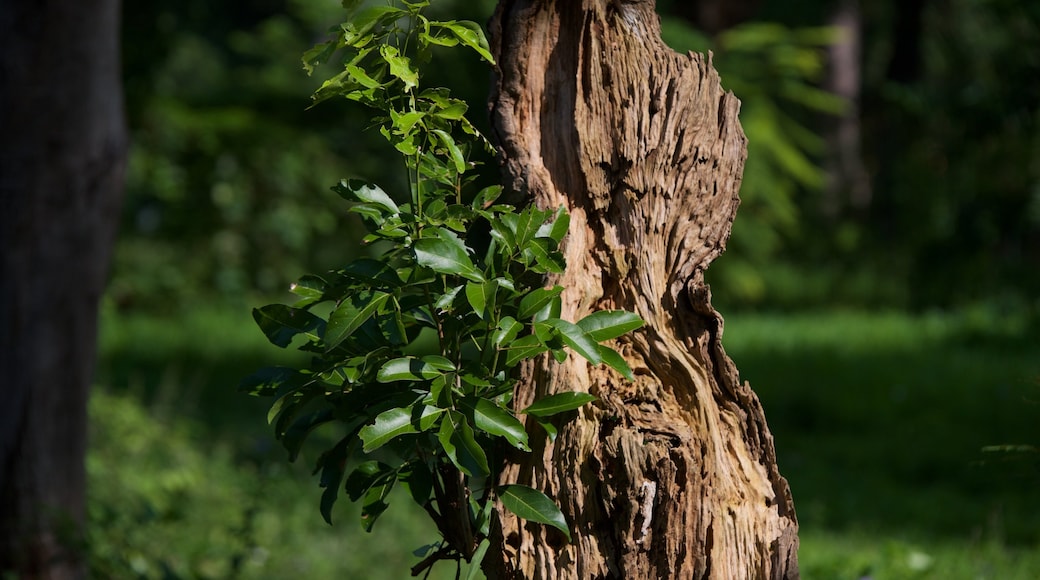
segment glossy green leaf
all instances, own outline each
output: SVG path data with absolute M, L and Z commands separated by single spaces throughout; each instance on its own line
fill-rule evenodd
M 379 370 L 377 374 L 377 380 L 382 383 L 401 381 L 430 380 L 448 372 L 455 370 L 455 366 L 445 358 L 438 356 L 428 356 L 421 359 L 414 357 L 401 357 L 386 362 Z
M 364 451 L 368 453 L 383 446 L 392 439 L 401 435 L 419 432 L 412 423 L 411 408 L 394 408 L 379 414 L 376 418 L 374 423 L 361 429 L 358 435 L 364 443 Z
M 613 311 L 597 311 L 581 319 L 577 324 L 593 341 L 600 342 L 621 336 L 631 331 L 642 327 L 645 323 L 640 317 L 630 312 L 617 310 Z
M 548 419 L 544 419 L 535 417 L 536 422 L 541 426 L 546 433 L 550 443 L 555 442 L 558 434 L 558 430 L 556 426 Z
M 516 340 L 509 344 L 505 352 L 506 356 L 505 365 L 510 368 L 513 367 L 521 361 L 542 354 L 549 349 L 543 346 L 536 336 L 529 335 Z
M 490 434 L 503 437 L 513 446 L 524 451 L 530 451 L 527 434 L 522 424 L 508 411 L 483 398 L 477 398 L 474 404 L 471 400 L 475 427 Z
M 556 214 L 552 221 L 542 224 L 536 232 L 536 237 L 547 237 L 553 240 L 558 244 L 560 244 L 568 231 L 570 222 L 570 216 L 562 206 L 556 212 Z
M 443 274 L 455 274 L 472 281 L 483 282 L 484 278 L 480 271 L 476 269 L 461 240 L 451 232 L 442 228 L 437 228 L 437 237 L 427 237 L 416 241 L 414 248 L 417 262 L 421 265 Z
M 566 265 L 562 254 L 556 249 L 554 241 L 549 238 L 535 238 L 527 244 L 526 249 L 545 273 L 563 273 Z
M 539 417 L 547 417 L 560 413 L 576 409 L 598 398 L 590 394 L 581 392 L 564 392 L 541 398 L 523 410 L 522 413 Z
M 630 381 L 634 380 L 634 376 L 632 370 L 622 356 L 618 352 L 611 348 L 604 345 L 598 345 L 599 352 L 603 363 L 617 371 Z
M 492 342 L 494 346 L 508 345 L 518 336 L 519 332 L 523 329 L 523 325 L 509 315 L 500 320 L 497 328 L 492 335 Z
M 467 285 L 465 290 L 467 299 L 473 310 L 480 318 L 484 319 L 495 307 L 495 301 L 498 284 L 495 280 L 482 283 L 470 282 Z
M 559 296 L 563 290 L 563 286 L 555 286 L 550 289 L 540 288 L 529 293 L 521 300 L 517 317 L 518 320 L 528 320 L 541 310 L 555 298 Z
M 370 294 L 354 296 L 343 301 L 331 315 L 324 336 L 326 353 L 333 350 L 367 321 L 387 302 L 391 295 L 380 291 L 375 291 Z
M 253 309 L 253 318 L 272 344 L 284 348 L 288 346 L 296 335 L 304 334 L 310 341 L 319 341 L 319 334 L 325 326 L 325 321 L 308 311 L 279 304 L 273 304 Z
M 318 302 L 323 300 L 328 284 L 323 278 L 313 275 L 305 275 L 290 286 L 290 292 L 302 298 L 293 306 L 298 308 Z
M 485 452 L 476 441 L 472 429 L 462 414 L 455 411 L 449 411 L 441 422 L 441 428 L 438 434 L 438 440 L 451 461 L 464 473 L 470 476 L 486 475 L 490 473 Z
M 545 320 L 545 323 L 553 327 L 559 331 L 560 337 L 566 345 L 591 363 L 597 365 L 602 363 L 602 359 L 599 353 L 599 344 L 595 341 L 578 326 L 567 321 L 556 318 Z
M 354 179 L 348 180 L 345 179 L 332 188 L 341 196 L 349 201 L 369 203 L 374 204 L 386 211 L 389 215 L 398 214 L 400 210 L 396 203 L 378 186 L 359 180 Z
M 553 500 L 540 491 L 524 485 L 515 484 L 499 487 L 498 496 L 504 506 L 517 516 L 523 519 L 552 526 L 563 532 L 570 541 L 571 537 L 566 521 L 560 509 Z

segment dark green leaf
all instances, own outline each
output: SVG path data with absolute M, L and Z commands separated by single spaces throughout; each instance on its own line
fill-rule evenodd
M 291 389 L 301 385 L 309 378 L 295 369 L 284 367 L 266 367 L 256 371 L 241 381 L 238 391 L 257 396 L 273 396 L 280 390 L 287 388 Z
M 272 344 L 283 348 L 287 347 L 296 335 L 303 334 L 311 341 L 318 341 L 320 333 L 326 322 L 308 311 L 279 304 L 272 304 L 253 310 L 253 318 Z
M 409 468 L 402 472 L 401 478 L 402 482 L 407 488 L 412 498 L 418 505 L 423 506 L 429 501 L 433 487 L 433 477 L 427 465 L 423 462 L 419 460 L 414 460 L 408 464 Z
M 477 210 L 484 209 L 490 206 L 501 194 L 504 188 L 500 185 L 493 185 L 484 188 L 476 195 L 472 203 L 472 209 Z
M 500 487 L 498 491 L 499 498 L 504 506 L 520 518 L 527 520 L 552 526 L 563 532 L 570 541 L 571 536 L 569 529 L 561 511 L 552 499 L 541 492 L 527 486 L 515 484 Z
M 450 289 L 439 297 L 438 298 L 434 305 L 436 309 L 443 311 L 447 311 L 451 309 L 452 304 L 459 293 L 463 288 L 463 286 L 457 286 Z
M 389 410 L 379 414 L 372 425 L 367 426 L 360 430 L 359 436 L 364 443 L 364 451 L 368 453 L 382 446 L 395 437 L 406 434 L 419 432 L 412 423 L 411 409 L 402 407 Z
M 325 43 L 319 44 L 304 52 L 302 59 L 303 66 L 308 76 L 312 74 L 315 67 L 328 61 L 337 48 L 337 42 L 334 40 Z
M 402 282 L 396 271 L 384 261 L 367 258 L 361 258 L 350 263 L 342 271 L 346 276 L 372 286 L 388 288 L 401 286 Z
M 320 512 L 326 522 L 332 526 L 331 510 L 336 500 L 345 469 L 346 461 L 347 439 L 345 438 L 332 448 L 323 453 L 319 458 L 315 471 L 321 470 L 320 485 L 324 489 L 320 502 Z
M 600 342 L 621 336 L 644 325 L 644 321 L 638 316 L 630 312 L 617 310 L 613 311 L 598 311 L 591 314 L 578 321 L 577 325 L 595 341 Z
M 347 477 L 344 484 L 345 490 L 352 501 L 358 501 L 374 486 L 382 484 L 395 476 L 395 471 L 390 465 L 374 460 L 361 463 Z
M 366 494 L 362 506 L 362 510 L 360 516 L 363 529 L 367 532 L 371 532 L 376 521 L 381 514 L 389 507 L 385 500 L 396 482 L 396 479 L 390 479 L 386 483 L 370 488 Z
M 333 350 L 367 321 L 384 305 L 391 295 L 380 291 L 350 297 L 342 302 L 331 315 L 325 333 L 325 346 L 326 352 Z
M 539 399 L 531 405 L 522 411 L 522 413 L 539 417 L 547 417 L 560 413 L 576 409 L 598 398 L 587 393 L 577 392 L 564 392 Z
M 455 411 L 449 411 L 441 422 L 441 428 L 438 434 L 438 440 L 451 461 L 464 473 L 471 476 L 485 475 L 489 473 L 486 455 L 483 450 L 475 440 L 472 429 L 462 414 Z
M 483 577 L 481 570 L 481 564 L 490 546 L 490 541 L 486 538 L 481 541 L 474 553 L 469 563 L 469 569 L 464 580 L 477 580 Z
M 332 409 L 322 409 L 314 411 L 296 419 L 286 430 L 281 439 L 283 445 L 289 453 L 289 461 L 294 462 L 297 458 L 301 447 L 306 438 L 315 428 L 332 421 L 336 418 Z

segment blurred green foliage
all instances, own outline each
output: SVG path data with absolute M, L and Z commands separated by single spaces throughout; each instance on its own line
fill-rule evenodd
M 872 177 L 873 199 L 868 208 L 844 207 L 837 213 L 823 211 L 826 147 L 822 134 L 844 110 L 841 102 L 820 89 L 833 30 L 819 27 L 831 4 L 821 0 L 782 10 L 767 1 L 760 13 L 775 20 L 744 23 L 711 39 L 697 32 L 661 1 L 663 37 L 678 50 L 712 51 L 724 84 L 742 99 L 742 122 L 749 137 L 749 156 L 741 193 L 743 200 L 728 251 L 708 273 L 725 307 L 790 307 L 831 304 L 901 307 L 995 301 L 1002 309 L 1035 315 L 1040 287 L 1040 79 L 1040 7 L 1001 0 L 956 0 L 946 9 L 926 6 L 915 76 L 893 78 L 893 65 L 916 57 L 893 54 L 895 10 L 890 4 L 865 5 L 862 118 L 865 160 Z M 370 119 L 339 104 L 306 111 L 315 82 L 304 74 L 297 59 L 342 13 L 337 1 L 266 0 L 233 7 L 194 1 L 131 4 L 126 7 L 126 83 L 133 138 L 124 222 L 110 294 L 121 308 L 177 311 L 201 298 L 271 295 L 304 272 L 338 266 L 358 253 L 358 225 L 340 209 L 329 187 L 343 177 L 356 176 L 393 186 L 399 174 L 390 149 L 377 140 L 357 137 Z M 437 56 L 431 82 L 455 87 L 474 111 L 482 110 L 489 79 L 474 59 Z M 494 4 L 447 1 L 433 11 L 482 20 Z M 483 184 L 494 182 L 493 162 L 485 165 Z
M 1040 362 L 1035 356 L 1036 336 L 1008 325 L 998 311 L 969 310 L 911 316 L 896 311 L 727 316 L 724 342 L 742 374 L 759 393 L 776 440 L 779 464 L 792 486 L 801 525 L 803 577 L 811 578 L 1032 578 L 1040 562 L 1040 536 L 1036 526 L 1037 462 L 1012 461 L 981 451 L 983 446 L 1035 442 Z M 338 502 L 332 527 L 315 517 L 317 484 L 306 468 L 317 458 L 314 450 L 304 449 L 299 466 L 286 465 L 284 452 L 255 418 L 267 405 L 249 405 L 228 385 L 264 360 L 282 353 L 252 329 L 247 310 L 203 308 L 188 313 L 173 324 L 161 316 L 121 316 L 112 308 L 104 313 L 97 395 L 91 403 L 92 428 L 88 463 L 90 531 L 93 578 L 130 578 L 402 578 L 401 567 L 387 562 L 417 563 L 411 552 L 437 534 L 406 493 L 390 497 L 397 505 L 380 519 L 381 534 L 365 534 L 355 505 Z M 434 577 L 452 578 L 453 569 L 434 570 Z
M 734 92 L 741 100 L 740 120 L 748 139 L 748 156 L 740 192 L 741 204 L 726 254 L 711 270 L 711 277 L 726 293 L 729 304 L 759 304 L 784 287 L 775 280 L 790 273 L 790 263 L 781 263 L 792 240 L 799 236 L 805 211 L 799 198 L 805 190 L 818 191 L 824 183 L 825 173 L 820 163 L 824 142 L 810 122 L 812 114 L 840 114 L 845 108 L 844 101 L 817 87 L 825 70 L 825 53 L 821 50 L 836 39 L 836 31 L 824 28 L 791 29 L 780 24 L 753 22 L 731 29 L 715 39 L 709 39 L 678 18 L 665 15 L 662 19 L 662 37 L 677 51 L 711 52 L 724 87 Z M 797 294 L 797 288 L 786 288 Z

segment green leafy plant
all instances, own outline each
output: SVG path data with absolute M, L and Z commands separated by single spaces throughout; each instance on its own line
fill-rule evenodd
M 478 560 L 486 549 L 492 509 L 496 499 L 519 517 L 555 527 L 569 538 L 570 532 L 559 507 L 542 492 L 522 485 L 498 485 L 497 472 L 506 446 L 530 452 L 529 435 L 518 413 L 541 425 L 550 438 L 556 437 L 556 418 L 595 399 L 587 393 L 565 392 L 546 397 L 519 411 L 511 404 L 516 368 L 522 361 L 547 353 L 562 363 L 571 350 L 596 365 L 606 364 L 631 380 L 632 372 L 618 352 L 603 344 L 643 325 L 637 315 L 621 311 L 598 311 L 574 323 L 560 319 L 562 286 L 543 287 L 547 275 L 563 273 L 565 262 L 559 247 L 568 229 L 569 215 L 562 209 L 519 208 L 496 202 L 503 188 L 494 185 L 474 192 L 470 156 L 476 147 L 492 147 L 465 117 L 467 106 L 444 88 L 423 88 L 417 63 L 425 62 L 434 47 L 464 46 L 493 63 L 483 31 L 473 22 L 428 20 L 422 13 L 430 2 L 422 1 L 359 8 L 359 2 L 345 2 L 350 18 L 334 31 L 334 38 L 309 50 L 302 59 L 308 72 L 341 53 L 344 69 L 316 90 L 314 101 L 343 97 L 376 110 L 374 125 L 401 155 L 409 186 L 406 199 L 398 200 L 375 184 L 345 179 L 333 188 L 367 224 L 365 242 L 378 250 L 376 257 L 358 258 L 336 271 L 303 277 L 290 288 L 300 299 L 292 306 L 273 304 L 254 310 L 254 318 L 269 340 L 282 348 L 295 344 L 313 356 L 305 369 L 273 367 L 260 370 L 242 382 L 244 391 L 275 399 L 267 418 L 294 461 L 308 435 L 321 425 L 338 424 L 343 435 L 318 458 L 315 472 L 320 474 L 322 516 L 331 524 L 333 505 L 342 490 L 362 507 L 362 525 L 369 531 L 388 506 L 388 494 L 400 483 L 432 518 L 443 537 L 412 571 L 417 575 L 440 559 Z

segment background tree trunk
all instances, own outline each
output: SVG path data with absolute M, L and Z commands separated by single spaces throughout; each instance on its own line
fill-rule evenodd
M 503 157 L 506 185 L 533 198 L 539 206 L 567 206 L 573 221 L 564 248 L 569 268 L 557 281 L 565 286 L 563 317 L 574 320 L 598 309 L 628 309 L 643 317 L 648 325 L 619 345 L 637 376 L 633 384 L 604 368 L 592 368 L 574 355 L 562 366 L 543 360 L 526 366 L 515 396 L 518 409 L 539 397 L 563 391 L 588 391 L 601 399 L 564 425 L 555 443 L 511 457 L 501 481 L 526 483 L 557 498 L 572 528 L 573 544 L 552 528 L 523 522 L 500 508 L 499 527 L 491 531 L 502 550 L 491 549 L 483 567 L 495 578 L 797 578 L 797 524 L 788 485 L 777 469 L 773 441 L 758 400 L 721 347 L 723 320 L 711 305 L 703 270 L 723 251 L 739 201 L 737 196 L 746 154 L 746 140 L 737 118 L 739 101 L 723 90 L 708 57 L 676 54 L 662 43 L 652 0 L 502 0 L 489 26 L 499 71 L 490 111 Z
M 86 561 L 82 558 L 86 435 L 86 407 L 95 356 L 97 304 L 105 282 L 118 215 L 126 144 L 120 77 L 118 0 L 91 0 L 58 4 L 29 0 L 11 0 L 0 11 L 0 245 L 0 371 L 3 399 L 0 408 L 0 573 L 13 570 L 18 578 L 84 578 Z
M 871 188 L 870 177 L 863 162 L 860 106 L 862 74 L 862 20 L 859 0 L 840 0 L 835 6 L 829 17 L 828 25 L 840 31 L 840 39 L 828 47 L 829 57 L 829 68 L 825 87 L 827 91 L 844 98 L 848 106 L 841 117 L 837 118 L 827 134 L 827 182 L 825 191 L 824 212 L 831 217 L 837 216 L 848 207 L 858 211 L 868 209 L 871 199 Z

